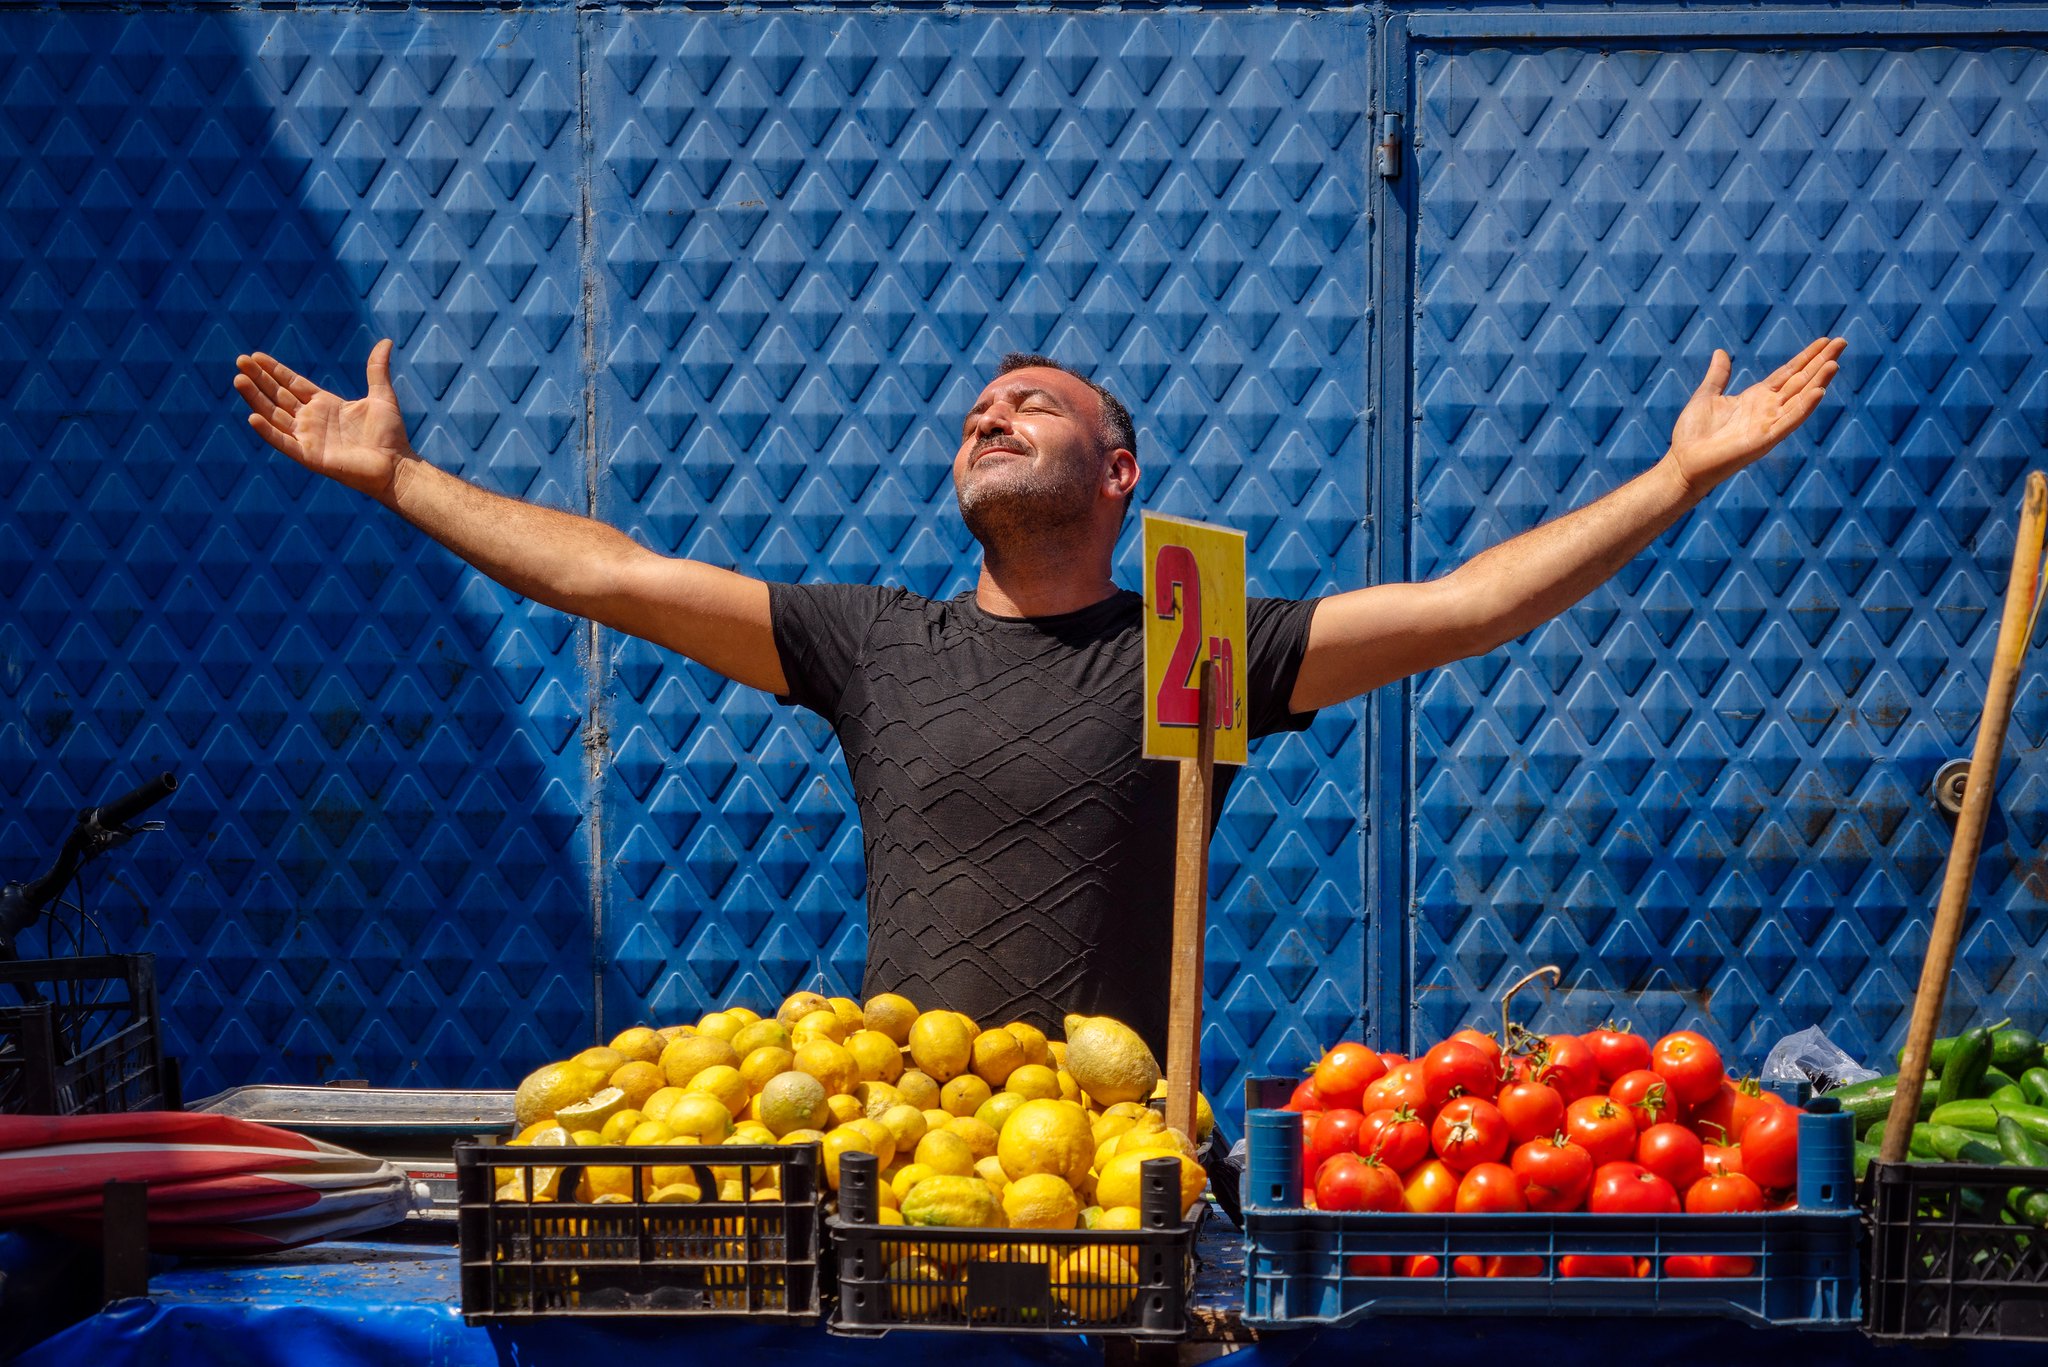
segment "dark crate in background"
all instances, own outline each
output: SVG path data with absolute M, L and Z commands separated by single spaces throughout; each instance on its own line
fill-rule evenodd
M 547 1148 L 459 1143 L 455 1149 L 463 1315 L 470 1321 L 568 1316 L 710 1316 L 779 1322 L 815 1321 L 821 1313 L 821 1157 L 816 1145 L 699 1145 Z M 719 1190 L 713 1167 L 741 1168 L 749 1188 L 754 1170 L 771 1166 L 780 1174 L 777 1199 L 668 1203 L 654 1200 L 654 1168 L 689 1168 L 700 1192 Z M 630 1175 L 626 1202 L 577 1202 L 572 1195 L 586 1168 L 625 1169 Z M 544 1169 L 559 1169 L 552 1200 L 507 1199 L 504 1185 L 517 1175 L 527 1192 L 547 1191 Z
M 1878 1338 L 1904 1340 L 1968 1339 L 2048 1342 L 2048 1230 L 2016 1220 L 2008 1211 L 2014 1191 L 2048 1191 L 2048 1168 L 1996 1167 L 1958 1163 L 1873 1163 L 1865 1180 L 1863 1198 L 1871 1229 L 1867 1332 Z
M 125 954 L 0 962 L 0 1114 L 78 1115 L 177 1109 L 177 1087 L 162 1053 L 153 954 Z

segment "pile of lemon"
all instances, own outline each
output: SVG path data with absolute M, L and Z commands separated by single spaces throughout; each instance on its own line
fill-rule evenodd
M 1193 1154 L 1214 1123 L 1207 1099 L 1199 1096 L 1197 1135 L 1169 1128 L 1147 1101 L 1165 1093 L 1156 1059 L 1135 1032 L 1108 1017 L 1067 1016 L 1063 1041 L 1019 1021 L 986 1030 L 961 1012 L 919 1009 L 901 995 L 883 994 L 864 1003 L 799 991 L 768 1017 L 735 1005 L 690 1024 L 639 1028 L 528 1075 L 516 1093 L 517 1147 L 818 1144 L 828 1188 L 838 1189 L 843 1155 L 872 1153 L 880 1163 L 880 1219 L 887 1224 L 935 1227 L 1134 1230 L 1139 1228 L 1140 1167 L 1148 1158 L 1179 1158 L 1183 1215 L 1201 1198 L 1206 1176 Z M 1020 1254 L 1048 1264 L 1054 1292 L 1078 1315 L 1113 1319 L 1136 1295 L 1135 1246 L 1095 1248 L 1026 1247 Z M 778 1166 L 680 1164 L 640 1169 L 639 1198 L 656 1204 L 780 1200 Z M 572 1191 L 560 1191 L 565 1164 L 510 1169 L 498 1200 L 618 1203 L 634 1200 L 636 1173 L 630 1166 L 584 1165 Z M 895 1312 L 919 1318 L 955 1313 L 964 1290 L 959 1268 L 932 1256 L 938 1245 L 901 1251 L 888 1276 Z

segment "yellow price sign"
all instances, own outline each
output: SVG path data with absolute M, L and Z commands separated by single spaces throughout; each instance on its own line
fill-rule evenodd
M 1200 725 L 1199 688 L 1202 661 L 1215 661 L 1214 716 L 1214 762 L 1242 765 L 1247 762 L 1245 678 L 1246 622 L 1245 533 L 1148 512 L 1142 515 L 1144 565 L 1146 702 L 1144 756 L 1157 759 L 1195 759 Z

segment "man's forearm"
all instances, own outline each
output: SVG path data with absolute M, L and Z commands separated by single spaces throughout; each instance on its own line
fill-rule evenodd
M 492 579 L 520 595 L 573 614 L 601 618 L 626 561 L 645 552 L 621 532 L 592 519 L 498 495 L 445 472 L 416 456 L 400 461 L 384 502 L 415 526 Z
M 1619 569 L 1695 506 L 1701 496 L 1689 486 L 1675 463 L 1668 458 L 1594 502 L 1484 551 L 1446 577 L 1473 606 L 1473 620 L 1482 638 L 1478 654 L 1519 637 L 1569 608 Z

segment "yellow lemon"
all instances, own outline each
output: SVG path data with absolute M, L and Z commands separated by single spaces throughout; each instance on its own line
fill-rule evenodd
M 842 1021 L 848 1034 L 854 1033 L 866 1028 L 865 1014 L 861 1004 L 848 997 L 834 996 L 828 999 L 831 1009 Z
M 732 1134 L 727 1139 L 727 1143 L 756 1144 L 772 1143 L 777 1137 L 766 1126 L 755 1120 L 749 1120 L 736 1125 Z
M 897 1196 L 899 1207 L 901 1198 L 918 1183 L 926 1178 L 940 1174 L 927 1165 L 913 1162 L 898 1169 L 890 1184 L 892 1191 Z
M 1009 1115 L 1026 1102 L 1027 1097 L 1009 1092 L 1002 1092 L 993 1096 L 976 1111 L 974 1118 L 999 1133 Z
M 918 1017 L 911 1028 L 908 1045 L 912 1059 L 920 1070 L 942 1085 L 967 1071 L 972 1059 L 973 1032 L 967 1028 L 964 1017 L 949 1011 L 929 1011 Z
M 1135 1268 L 1109 1247 L 1090 1246 L 1066 1251 L 1053 1263 L 1052 1292 L 1067 1310 L 1082 1321 L 1096 1323 L 1121 1319 L 1136 1297 L 1138 1278 Z
M 514 1098 L 515 1120 L 523 1128 L 552 1118 L 561 1109 L 585 1100 L 602 1087 L 617 1065 L 602 1070 L 570 1060 L 546 1065 L 529 1074 L 519 1085 Z
M 665 1204 L 692 1204 L 701 1200 L 701 1189 L 695 1181 L 678 1181 L 658 1187 L 647 1198 L 650 1203 Z
M 718 1099 L 730 1115 L 743 1112 L 751 1095 L 751 1090 L 736 1067 L 725 1065 L 715 1065 L 695 1075 L 686 1085 L 686 1091 L 712 1095 Z
M 740 1028 L 730 1040 L 734 1050 L 744 1058 L 756 1050 L 769 1047 L 787 1050 L 793 1049 L 789 1030 L 780 1023 L 772 1020 L 763 1020 L 750 1023 Z
M 656 1028 L 656 1033 L 662 1040 L 665 1045 L 674 1039 L 696 1033 L 694 1025 L 686 1024 L 676 1024 Z
M 797 1048 L 816 1040 L 825 1040 L 835 1043 L 843 1043 L 848 1034 L 844 1023 L 837 1014 L 829 1010 L 810 1013 L 798 1020 L 789 1032 L 792 1046 Z
M 840 1185 L 840 1158 L 846 1152 L 873 1153 L 872 1142 L 866 1134 L 850 1127 L 843 1127 L 826 1134 L 822 1146 L 826 1183 L 829 1188 L 836 1191 Z
M 1077 1227 L 1080 1206 L 1072 1187 L 1060 1177 L 1041 1172 L 1011 1182 L 1002 1189 L 1002 1204 L 1008 1224 L 1014 1228 L 1055 1229 L 1066 1230 Z
M 971 1042 L 971 1072 L 992 1088 L 1002 1086 L 1011 1073 L 1027 1062 L 1022 1046 L 1015 1035 L 1004 1029 L 982 1031 Z
M 713 1037 L 730 1042 L 747 1023 L 729 1013 L 721 1011 L 707 1014 L 697 1022 L 698 1035 Z
M 923 1110 L 940 1109 L 941 1085 L 921 1070 L 910 1069 L 901 1073 L 893 1082 L 906 1102 Z
M 863 1117 L 849 1122 L 840 1128 L 862 1134 L 869 1138 L 871 1149 L 881 1166 L 887 1166 L 895 1156 L 897 1146 L 894 1134 L 878 1120 Z
M 864 1117 L 864 1110 L 857 1098 L 848 1094 L 835 1094 L 827 1098 L 833 1125 L 842 1125 L 852 1120 Z
M 803 1128 L 783 1135 L 778 1142 L 788 1145 L 823 1142 L 824 1131 L 814 1128 Z
M 1002 1169 L 999 1160 L 991 1156 L 977 1160 L 974 1166 L 974 1173 L 984 1181 L 994 1190 L 1000 1193 L 1009 1185 L 1009 1179 Z
M 965 1141 L 978 1160 L 996 1155 L 999 1138 L 997 1132 L 987 1124 L 970 1116 L 955 1117 L 946 1127 L 948 1131 L 957 1135 Z
M 1121 1150 L 1104 1165 L 1097 1176 L 1096 1193 L 1098 1200 L 1105 1207 L 1140 1206 L 1142 1164 L 1149 1159 L 1167 1157 L 1177 1159 L 1181 1165 L 1181 1212 L 1183 1216 L 1199 1201 L 1206 1184 L 1206 1173 L 1198 1162 L 1176 1150 L 1139 1148 L 1126 1152 Z
M 1028 1063 L 1017 1067 L 1008 1077 L 1004 1085 L 1005 1092 L 1028 1099 L 1059 1099 L 1060 1090 L 1056 1072 L 1045 1065 Z
M 1056 1071 L 1060 1099 L 1092 1105 L 1092 1100 L 1082 1090 L 1071 1073 L 1062 1068 Z
M 1063 1177 L 1071 1186 L 1078 1186 L 1093 1166 L 1096 1150 L 1087 1116 L 1077 1104 L 1040 1098 L 1026 1102 L 1010 1115 L 999 1137 L 997 1153 L 1013 1181 L 1040 1172 Z
M 927 1178 L 913 1186 L 902 1200 L 902 1213 L 907 1225 L 992 1228 L 1002 1224 L 1002 1209 L 993 1191 L 977 1177 L 941 1175 Z
M 594 1046 L 578 1053 L 570 1060 L 585 1067 L 602 1072 L 607 1076 L 630 1059 L 622 1053 L 607 1046 Z
M 657 1064 L 641 1060 L 634 1060 L 623 1065 L 610 1076 L 609 1085 L 624 1093 L 627 1106 L 638 1107 L 666 1084 L 665 1076 Z
M 607 1086 L 586 1100 L 561 1108 L 556 1115 L 556 1121 L 573 1134 L 583 1131 L 599 1131 L 612 1116 L 628 1108 L 627 1096 L 620 1088 Z
M 884 993 L 869 999 L 862 1010 L 865 1028 L 879 1031 L 900 1046 L 907 1044 L 910 1028 L 919 1014 L 914 1004 L 899 994 Z
M 752 1024 L 762 1019 L 760 1014 L 749 1007 L 737 1005 L 733 1005 L 723 1008 L 726 1014 L 736 1017 L 746 1024 Z
M 730 1109 L 714 1093 L 698 1091 L 687 1093 L 670 1107 L 663 1123 L 674 1137 L 690 1139 L 705 1144 L 721 1144 L 731 1135 L 734 1124 Z
M 656 1120 L 664 1120 L 669 1107 L 686 1094 L 685 1089 L 679 1086 L 670 1085 L 659 1089 L 645 1100 L 639 1108 L 647 1119 Z
M 636 1026 L 622 1032 L 611 1040 L 608 1047 L 620 1054 L 628 1061 L 654 1063 L 658 1060 L 665 1043 L 654 1029 L 643 1026 Z
M 955 1116 L 972 1116 L 992 1095 L 990 1084 L 974 1074 L 965 1074 L 949 1081 L 942 1090 L 940 1107 Z
M 863 1080 L 893 1083 L 902 1076 L 904 1069 L 901 1049 L 886 1035 L 878 1031 L 863 1029 L 852 1034 L 843 1041 L 855 1060 Z
M 944 1129 L 955 1117 L 949 1112 L 942 1109 L 930 1108 L 922 1111 L 926 1121 L 928 1130 Z
M 642 1112 L 629 1109 L 615 1113 L 599 1131 L 599 1139 L 605 1144 L 622 1144 L 635 1127 L 647 1120 Z
M 1071 1014 L 1065 1018 L 1066 1067 L 1082 1090 L 1100 1105 L 1150 1098 L 1161 1074 L 1156 1059 L 1141 1037 L 1126 1025 L 1109 1017 Z
M 739 1066 L 739 1072 L 752 1092 L 758 1094 L 773 1077 L 793 1069 L 794 1059 L 792 1051 L 780 1046 L 764 1045 L 745 1055 Z
M 1011 1022 L 1002 1027 L 1016 1038 L 1024 1056 L 1024 1063 L 1042 1066 L 1048 1065 L 1051 1057 L 1046 1034 L 1035 1026 L 1021 1022 Z
M 918 1143 L 914 1151 L 914 1163 L 930 1168 L 935 1175 L 963 1177 L 973 1172 L 976 1157 L 968 1143 L 963 1137 L 946 1130 L 934 1130 L 926 1134 Z
M 1206 1141 L 1214 1126 L 1214 1116 L 1210 1101 L 1205 1094 L 1198 1091 L 1196 1099 L 1196 1133 L 1195 1137 L 1198 1142 Z M 1154 1090 L 1152 1099 L 1157 1100 L 1166 1098 L 1168 1094 L 1168 1086 L 1163 1077 Z
M 898 1150 L 902 1152 L 912 1151 L 928 1130 L 923 1113 L 913 1106 L 899 1104 L 885 1111 L 879 1118 L 895 1137 Z
M 787 997 L 777 1010 L 776 1019 L 786 1026 L 791 1027 L 805 1016 L 816 1011 L 830 1011 L 831 1007 L 829 999 L 815 992 L 798 992 Z
M 809 1074 L 792 1070 L 773 1076 L 762 1089 L 760 1096 L 761 1123 L 777 1137 L 787 1138 L 791 1132 L 802 1129 L 821 1130 L 828 1122 L 831 1115 L 824 1085 Z
M 673 1137 L 673 1131 L 663 1122 L 649 1120 L 644 1121 L 630 1132 L 625 1141 L 627 1146 L 639 1146 L 660 1144 L 665 1143 Z
M 1142 1216 L 1139 1208 L 1130 1206 L 1093 1207 L 1098 1213 L 1095 1223 L 1089 1227 L 1112 1232 L 1136 1231 L 1142 1228 Z M 1135 1266 L 1139 1253 L 1139 1247 L 1135 1243 L 1111 1244 L 1113 1251 Z
M 895 1260 L 889 1265 L 887 1277 L 891 1315 L 899 1319 L 918 1321 L 957 1318 L 964 1302 L 965 1285 L 943 1266 L 922 1255 L 912 1254 Z
M 691 1079 L 706 1068 L 719 1065 L 737 1067 L 741 1059 L 726 1039 L 701 1034 L 676 1038 L 663 1049 L 660 1065 L 669 1085 L 685 1088 Z
M 901 1093 L 888 1083 L 873 1081 L 863 1081 L 854 1087 L 853 1096 L 861 1103 L 863 1115 L 869 1118 L 877 1118 L 888 1110 L 902 1103 Z
M 820 1039 L 807 1042 L 795 1050 L 793 1068 L 816 1078 L 831 1095 L 850 1094 L 860 1080 L 858 1069 L 853 1057 L 843 1046 L 833 1041 Z

